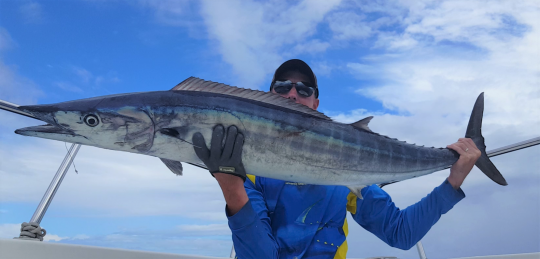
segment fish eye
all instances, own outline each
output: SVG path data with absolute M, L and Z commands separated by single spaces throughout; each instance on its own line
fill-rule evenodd
M 99 120 L 96 115 L 90 114 L 84 118 L 84 121 L 88 126 L 93 127 L 97 126 L 99 124 Z

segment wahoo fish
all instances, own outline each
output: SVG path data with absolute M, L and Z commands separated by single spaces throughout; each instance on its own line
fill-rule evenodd
M 242 160 L 248 174 L 294 182 L 309 184 L 347 186 L 358 195 L 362 187 L 373 184 L 388 184 L 432 173 L 449 167 L 457 161 L 460 156 L 455 151 L 445 148 L 430 148 L 407 143 L 372 132 L 368 126 L 372 116 L 351 124 L 335 122 L 322 113 L 272 93 L 235 87 L 191 77 L 168 91 L 159 91 L 121 94 L 71 101 L 56 104 L 24 106 L 17 108 L 47 123 L 46 125 L 23 128 L 14 131 L 18 134 L 158 157 L 176 174 L 182 175 L 182 162 L 206 168 L 195 153 L 191 140 L 194 133 L 199 132 L 203 135 L 209 147 L 213 128 L 220 123 L 226 128 L 234 124 L 245 137 Z M 477 98 L 464 137 L 471 138 L 482 153 L 476 164 L 481 171 L 498 184 L 507 185 L 506 181 L 487 156 L 481 129 L 484 102 L 483 93 Z

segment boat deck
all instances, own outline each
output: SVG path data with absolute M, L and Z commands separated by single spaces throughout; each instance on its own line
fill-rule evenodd
M 96 258 L 105 259 L 120 259 L 124 258 L 135 259 L 149 258 L 158 259 L 224 259 L 228 257 L 213 257 L 189 255 L 175 254 L 154 252 L 109 248 L 89 246 L 52 243 L 28 240 L 6 239 L 0 239 L 0 258 L 4 259 L 32 259 L 36 258 L 45 259 L 75 258 L 82 259 L 92 259 Z M 528 253 L 526 254 L 498 255 L 461 258 L 454 259 L 540 259 L 540 253 Z M 371 259 L 398 259 L 395 257 L 372 257 Z

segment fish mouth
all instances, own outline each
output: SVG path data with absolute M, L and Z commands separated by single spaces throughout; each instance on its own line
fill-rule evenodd
M 31 136 L 42 137 L 45 135 L 67 135 L 75 137 L 76 136 L 81 136 L 77 134 L 76 134 L 72 131 L 61 127 L 50 124 L 49 124 L 44 125 L 27 127 L 19 129 L 17 129 L 14 133 L 26 136 Z
M 59 140 L 70 139 L 74 139 L 74 137 L 78 139 L 83 136 L 77 134 L 72 130 L 68 128 L 60 126 L 57 122 L 54 115 L 55 111 L 56 112 L 60 110 L 54 105 L 34 105 L 32 106 L 22 106 L 18 107 L 18 109 L 34 116 L 34 118 L 42 121 L 48 124 L 45 125 L 34 126 L 18 129 L 14 132 L 20 135 L 44 138 L 48 139 Z

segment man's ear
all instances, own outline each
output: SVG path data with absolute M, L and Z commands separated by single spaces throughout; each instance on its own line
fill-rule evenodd
M 319 99 L 315 99 L 313 103 L 313 105 L 312 109 L 317 110 L 317 109 L 319 105 Z

